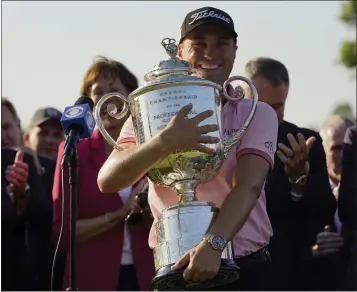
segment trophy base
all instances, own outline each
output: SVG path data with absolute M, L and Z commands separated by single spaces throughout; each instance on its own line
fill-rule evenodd
M 156 275 L 152 281 L 152 285 L 155 290 L 160 291 L 196 291 L 209 289 L 215 287 L 219 287 L 239 280 L 240 276 L 240 270 L 233 260 L 229 259 L 221 259 L 221 266 L 220 270 L 217 275 L 213 280 L 208 280 L 203 282 L 199 282 L 185 281 L 183 278 L 183 274 L 184 268 L 176 271 L 171 270 L 171 267 L 173 264 L 168 265 L 161 268 L 156 272 Z

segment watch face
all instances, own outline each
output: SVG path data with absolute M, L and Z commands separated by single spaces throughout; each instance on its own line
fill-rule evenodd
M 213 247 L 219 249 L 224 249 L 226 244 L 226 243 L 225 239 L 222 236 L 216 235 L 212 237 L 211 242 Z
M 300 183 L 301 185 L 305 185 L 307 180 L 307 179 L 306 175 L 305 177 L 301 178 Z

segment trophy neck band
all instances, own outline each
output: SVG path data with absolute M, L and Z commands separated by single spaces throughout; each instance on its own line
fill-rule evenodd
M 173 184 L 172 187 L 176 190 L 179 195 L 180 199 L 180 202 L 188 202 L 195 201 L 196 199 L 195 195 L 195 191 L 200 182 L 199 180 L 182 180 L 184 181 L 179 181 Z

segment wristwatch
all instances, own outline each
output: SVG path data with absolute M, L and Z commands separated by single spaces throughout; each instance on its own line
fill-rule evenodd
M 307 175 L 303 174 L 305 175 L 300 176 L 296 181 L 294 181 L 289 178 L 290 183 L 294 184 L 295 185 L 299 185 L 304 186 L 306 183 L 307 179 Z
M 290 183 L 296 185 L 304 186 L 306 184 L 309 171 L 310 171 L 310 165 L 308 161 L 306 163 L 305 170 L 305 174 L 301 175 L 298 179 L 294 181 L 289 178 Z
M 204 241 L 205 240 L 209 243 L 213 249 L 218 250 L 222 252 L 225 248 L 228 242 L 221 236 L 219 235 L 207 235 L 204 237 Z

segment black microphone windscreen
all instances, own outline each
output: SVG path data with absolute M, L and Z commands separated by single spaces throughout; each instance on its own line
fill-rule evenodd
M 81 96 L 83 97 L 78 98 L 74 105 L 88 104 L 91 110 L 93 110 L 94 106 L 94 103 L 92 99 L 86 96 Z

